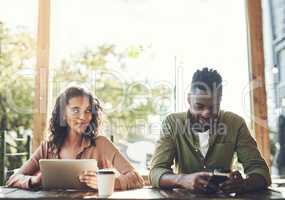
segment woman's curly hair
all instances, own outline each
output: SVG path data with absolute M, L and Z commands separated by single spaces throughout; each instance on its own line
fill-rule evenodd
M 49 129 L 50 135 L 49 140 L 51 144 L 52 148 L 60 149 L 64 142 L 68 134 L 69 128 L 64 116 L 66 107 L 68 104 L 70 99 L 76 97 L 87 97 L 90 103 L 92 112 L 92 118 L 90 123 L 82 136 L 89 138 L 94 146 L 95 144 L 95 138 L 98 133 L 102 120 L 102 108 L 98 99 L 84 89 L 80 87 L 68 87 L 64 92 L 60 94 L 56 101 L 52 114 L 49 125 Z

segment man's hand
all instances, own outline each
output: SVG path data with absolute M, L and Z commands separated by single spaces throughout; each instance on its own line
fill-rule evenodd
M 196 172 L 198 173 L 188 174 L 181 174 L 178 178 L 177 182 L 178 186 L 183 187 L 181 188 L 189 189 L 196 192 L 206 192 L 209 183 L 210 177 L 211 179 L 212 174 L 208 172 Z
M 226 181 L 223 183 L 219 185 L 220 189 L 225 193 L 240 193 L 244 192 L 245 184 L 244 180 L 241 175 L 240 172 L 236 171 L 230 173 L 230 178 Z
M 245 179 L 242 178 L 240 173 L 238 172 L 234 172 L 232 173 L 231 174 L 231 179 L 220 185 L 220 188 L 223 192 L 228 193 L 242 193 L 254 191 L 263 190 L 267 188 L 267 184 L 265 178 L 262 176 L 258 174 L 252 174 L 250 175 Z

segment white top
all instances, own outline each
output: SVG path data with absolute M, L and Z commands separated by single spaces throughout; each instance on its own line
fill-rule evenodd
M 199 142 L 200 150 L 203 156 L 205 157 L 209 148 L 209 130 L 205 132 L 199 132 L 198 134 L 199 138 Z

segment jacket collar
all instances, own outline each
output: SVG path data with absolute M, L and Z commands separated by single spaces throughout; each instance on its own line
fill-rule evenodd
M 187 131 L 190 141 L 189 141 L 193 146 L 198 147 L 199 147 L 199 143 L 198 139 L 197 134 L 195 134 L 193 130 L 191 128 L 191 122 L 193 117 L 190 111 L 188 109 L 186 116 L 185 122 L 187 130 Z M 215 140 L 218 134 L 214 131 L 216 130 L 210 130 L 209 139 L 209 149 L 213 144 L 214 146 Z M 220 110 L 218 116 L 218 120 L 216 126 L 217 128 L 219 125 L 219 124 L 222 120 L 224 111 Z

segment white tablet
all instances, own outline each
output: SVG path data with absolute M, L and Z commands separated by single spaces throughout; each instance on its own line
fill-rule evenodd
M 83 183 L 79 181 L 78 177 L 83 171 L 88 170 L 97 171 L 97 161 L 94 159 L 41 159 L 39 162 L 40 166 L 40 170 L 42 174 L 42 183 L 43 189 L 87 189 L 88 187 Z

